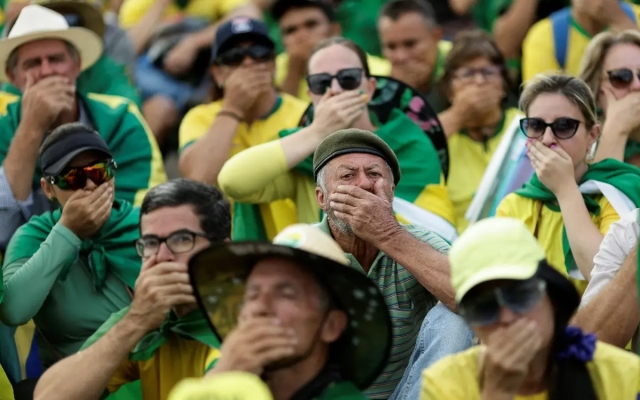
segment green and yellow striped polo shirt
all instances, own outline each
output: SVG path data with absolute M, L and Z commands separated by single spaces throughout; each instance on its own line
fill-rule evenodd
M 380 251 L 367 275 L 377 284 L 384 297 L 392 319 L 392 347 L 389 362 L 381 374 L 376 380 L 365 392 L 369 399 L 388 399 L 402 378 L 414 348 L 423 320 L 430 309 L 437 304 L 437 299 L 421 285 L 415 277 L 401 265 Z M 403 225 L 414 237 L 428 244 L 436 250 L 444 254 L 449 252 L 450 245 L 436 234 L 424 228 L 412 225 Z M 363 272 L 363 268 L 352 254 L 346 253 L 352 267 Z M 330 234 L 328 222 L 325 216 L 320 223 L 314 225 L 318 228 Z

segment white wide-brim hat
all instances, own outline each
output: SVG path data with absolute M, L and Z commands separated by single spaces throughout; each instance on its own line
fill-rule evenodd
M 66 41 L 75 47 L 79 53 L 81 60 L 81 70 L 85 70 L 93 65 L 101 57 L 103 50 L 103 41 L 97 34 L 85 28 L 69 26 L 64 16 L 48 8 L 33 4 L 23 8 L 10 31 L 7 38 L 0 40 L 0 81 L 9 82 L 6 72 L 7 62 L 9 57 L 13 51 L 22 45 L 36 40 L 53 39 L 58 39 Z

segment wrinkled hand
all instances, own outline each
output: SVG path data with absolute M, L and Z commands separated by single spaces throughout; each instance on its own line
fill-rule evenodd
M 336 192 L 329 196 L 329 205 L 334 211 L 335 217 L 348 223 L 356 236 L 375 245 L 379 243 L 399 225 L 393 213 L 392 200 L 384 191 L 385 179 L 378 179 L 374 184 L 372 193 L 357 186 L 345 185 L 338 186 Z
M 261 95 L 273 89 L 273 77 L 271 72 L 259 64 L 250 66 L 237 68 L 228 78 L 224 83 L 224 90 L 223 109 L 234 112 L 244 119 L 247 113 Z
M 157 262 L 155 255 L 144 262 L 135 285 L 134 298 L 127 316 L 135 319 L 138 325 L 144 327 L 149 331 L 157 328 L 163 323 L 169 311 L 177 305 L 192 304 L 197 303 L 189 280 L 187 264 L 172 262 Z
M 163 69 L 168 73 L 174 76 L 178 76 L 187 73 L 193 64 L 198 54 L 199 49 L 190 38 L 184 38 L 167 53 L 163 61 Z
M 367 108 L 368 96 L 365 94 L 361 94 L 359 90 L 345 91 L 334 95 L 331 89 L 328 89 L 315 108 L 314 115 L 313 126 L 318 128 L 319 132 L 326 133 L 327 136 L 339 130 L 348 128 L 352 126 Z
M 540 181 L 553 193 L 558 197 L 560 192 L 564 189 L 576 186 L 574 166 L 571 157 L 559 146 L 552 148 L 547 147 L 538 140 L 527 142 L 528 154 L 532 165 Z
M 483 388 L 493 393 L 501 393 L 515 395 L 529 372 L 529 365 L 540 349 L 542 344 L 539 332 L 535 322 L 524 319 L 520 319 L 513 324 L 505 327 L 501 327 L 492 332 L 487 340 L 482 373 Z
M 75 82 L 71 82 L 66 77 L 58 76 L 50 76 L 35 82 L 35 77 L 31 74 L 27 74 L 25 87 L 22 98 L 22 120 L 30 122 L 35 127 L 44 133 L 52 128 L 54 123 L 61 113 L 72 111 L 75 105 Z
M 265 367 L 272 363 L 294 355 L 297 339 L 293 330 L 281 327 L 277 319 L 264 317 L 254 317 L 245 321 L 241 320 L 239 324 L 225 339 L 221 349 L 221 356 L 216 365 L 207 375 L 214 375 L 218 373 L 233 371 L 242 371 L 261 375 Z
M 81 189 L 74 192 L 69 198 L 63 208 L 60 223 L 73 232 L 78 238 L 83 239 L 89 238 L 93 235 L 106 223 L 110 216 L 114 199 L 114 194 L 113 189 L 107 181 L 92 191 Z
M 487 113 L 499 106 L 504 96 L 503 90 L 487 85 L 482 86 L 470 84 L 460 90 L 452 100 L 452 108 L 458 115 L 463 116 L 467 120 L 483 120 Z
M 640 128 L 640 104 L 640 92 L 631 92 L 621 99 L 616 98 L 612 91 L 607 88 L 603 88 L 600 92 L 604 95 L 607 102 L 606 115 L 606 119 L 609 123 L 613 123 L 617 127 L 617 131 L 628 137 L 629 134 Z

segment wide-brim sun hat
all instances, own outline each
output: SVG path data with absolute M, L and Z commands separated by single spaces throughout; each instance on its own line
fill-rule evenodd
M 48 8 L 36 4 L 32 4 L 23 8 L 6 38 L 0 40 L 0 81 L 9 82 L 6 72 L 8 59 L 12 52 L 24 44 L 39 40 L 58 39 L 68 42 L 77 49 L 81 59 L 81 70 L 85 70 L 93 65 L 101 57 L 103 50 L 103 41 L 97 34 L 86 28 L 69 26 L 64 16 Z
M 483 283 L 498 280 L 525 280 L 535 276 L 539 265 L 546 257 L 545 252 L 536 239 L 529 231 L 521 220 L 511 218 L 494 217 L 482 220 L 469 227 L 453 244 L 449 253 L 449 257 L 451 268 L 451 280 L 455 293 L 455 300 L 459 303 L 470 290 Z
M 106 29 L 106 24 L 102 13 L 103 5 L 101 1 L 95 0 L 33 0 L 33 4 L 37 4 L 62 14 L 77 14 L 80 18 L 80 26 L 88 29 L 92 31 L 103 39 Z
M 223 343 L 225 338 L 237 325 L 247 280 L 254 266 L 261 260 L 272 258 L 282 258 L 290 260 L 311 273 L 329 294 L 337 308 L 345 312 L 349 320 L 346 328 L 338 341 L 331 346 L 330 355 L 339 366 L 343 377 L 361 389 L 365 389 L 373 383 L 387 364 L 391 348 L 392 328 L 390 316 L 383 297 L 378 288 L 364 273 L 348 266 L 348 261 L 339 245 L 328 235 L 316 228 L 302 224 L 296 224 L 285 229 L 274 239 L 274 243 L 249 241 L 215 244 L 193 256 L 189 263 L 189 272 L 192 285 L 201 310 L 205 313 L 213 331 Z

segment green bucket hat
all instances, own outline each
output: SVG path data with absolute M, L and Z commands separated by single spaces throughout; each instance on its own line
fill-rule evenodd
M 387 364 L 391 347 L 392 329 L 390 316 L 383 297 L 378 288 L 365 274 L 348 266 L 348 260 L 340 247 L 330 236 L 318 229 L 306 224 L 296 224 L 285 229 L 275 238 L 273 243 L 255 241 L 218 243 L 194 255 L 189 262 L 189 273 L 192 285 L 201 310 L 206 316 L 215 335 L 223 342 L 226 336 L 236 327 L 244 295 L 247 279 L 256 263 L 267 258 L 286 258 L 311 272 L 332 298 L 337 308 L 345 312 L 349 320 L 346 328 L 339 340 L 332 344 L 331 354 L 337 356 L 335 360 L 341 369 L 342 377 L 350 381 L 360 389 L 364 389 L 371 385 Z

